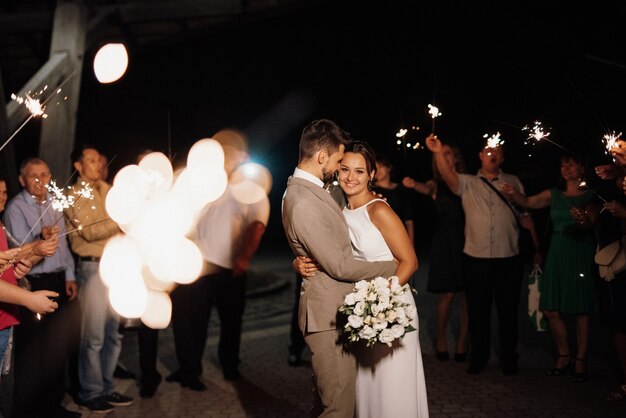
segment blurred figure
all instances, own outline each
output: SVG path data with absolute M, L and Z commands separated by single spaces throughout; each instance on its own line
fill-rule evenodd
M 396 182 L 392 181 L 392 175 L 393 165 L 391 161 L 387 156 L 381 155 L 376 155 L 376 174 L 372 186 L 372 190 L 382 196 L 401 219 L 406 229 L 412 244 L 415 245 L 414 224 L 414 212 L 409 192 L 405 186 Z
M 120 232 L 119 226 L 108 217 L 105 206 L 106 196 L 111 186 L 102 180 L 102 158 L 97 149 L 87 144 L 75 149 L 72 155 L 73 164 L 79 175 L 72 188 L 76 200 L 74 204 L 65 210 L 68 227 L 75 231 L 69 235 L 72 250 L 78 257 L 77 273 L 80 289 L 79 298 L 82 310 L 82 327 L 79 363 L 80 390 L 78 403 L 93 412 L 102 414 L 111 412 L 114 406 L 126 406 L 133 402 L 132 398 L 115 391 L 113 375 L 120 353 L 122 336 L 119 332 L 119 316 L 111 307 L 107 296 L 108 290 L 100 278 L 99 265 L 104 248 L 109 239 Z M 91 187 L 92 199 L 81 198 L 80 193 L 86 185 Z
M 575 381 L 582 382 L 587 381 L 587 352 L 589 339 L 590 315 L 595 312 L 596 293 L 594 286 L 597 279 L 597 267 L 593 261 L 596 245 L 593 233 L 593 227 L 600 208 L 594 200 L 594 193 L 588 190 L 581 190 L 580 184 L 584 176 L 584 165 L 581 160 L 570 155 L 566 155 L 560 158 L 560 179 L 559 186 L 550 188 L 532 196 L 525 196 L 511 185 L 504 183 L 501 189 L 518 204 L 526 208 L 539 209 L 550 206 L 550 214 L 552 225 L 552 231 L 540 288 L 540 300 L 539 307 L 547 318 L 557 348 L 558 356 L 553 368 L 545 374 L 549 376 L 561 376 L 570 366 L 575 369 Z M 576 315 L 576 333 L 577 349 L 574 357 L 569 346 L 566 326 L 562 317 L 563 313 Z
M 459 311 L 460 320 L 459 334 L 457 338 L 454 359 L 458 362 L 463 362 L 467 358 L 469 325 L 465 290 L 466 284 L 465 275 L 462 263 L 463 255 L 465 217 L 460 197 L 453 193 L 441 177 L 434 156 L 432 163 L 433 178 L 424 183 L 416 181 L 408 176 L 403 179 L 403 185 L 433 199 L 435 203 L 436 213 L 436 223 L 429 258 L 429 267 L 427 291 L 439 294 L 437 306 L 436 347 L 436 356 L 438 360 L 445 361 L 449 358 L 447 338 L 447 331 L 452 307 L 456 295 L 460 294 L 461 304 Z M 466 173 L 465 165 L 459 148 L 453 145 L 442 144 L 442 153 L 448 166 L 457 173 Z
M 212 304 L 216 304 L 220 322 L 220 333 L 218 356 L 224 378 L 228 380 L 240 379 L 239 358 L 242 321 L 245 304 L 246 278 L 251 260 L 258 248 L 269 218 L 270 205 L 266 193 L 262 192 L 262 200 L 252 203 L 242 203 L 235 190 L 234 175 L 238 167 L 248 159 L 247 145 L 242 135 L 238 131 L 227 130 L 219 132 L 212 137 L 222 145 L 225 156 L 225 168 L 229 181 L 227 188 L 220 198 L 206 205 L 198 219 L 195 240 L 207 265 L 207 273 L 192 284 L 178 286 L 171 294 L 173 306 L 172 319 L 177 359 L 180 368 L 165 379 L 169 381 L 178 381 L 182 386 L 198 391 L 206 390 L 206 386 L 200 379 L 202 372 L 202 358 L 206 342 L 208 326 Z
M 65 235 L 58 240 L 58 247 L 54 254 L 33 267 L 26 277 L 32 290 L 51 290 L 60 294 L 56 300 L 59 307 L 54 315 L 43 317 L 37 317 L 24 308 L 20 309 L 21 325 L 16 331 L 15 382 L 14 417 L 43 416 L 76 417 L 81 415 L 65 409 L 61 404 L 65 394 L 65 370 L 68 353 L 69 327 L 68 313 L 65 309 L 67 302 L 76 298 L 77 290 L 74 261 Z M 51 176 L 47 162 L 34 156 L 23 161 L 20 168 L 19 182 L 23 188 L 21 192 L 9 201 L 5 215 L 6 226 L 12 237 L 20 243 L 34 241 L 36 237 L 42 236 L 47 239 L 66 234 L 64 218 L 51 208 L 52 196 L 47 189 Z
M 603 206 L 605 210 L 601 211 L 596 223 L 596 232 L 599 250 L 611 242 L 626 238 L 626 200 L 623 187 L 626 164 L 626 141 L 617 140 L 611 151 L 615 164 L 595 166 L 596 175 L 610 184 L 610 189 L 602 196 L 608 201 Z M 601 319 L 607 324 L 613 335 L 614 343 L 620 369 L 619 373 L 620 383 L 616 390 L 607 395 L 606 400 L 611 402 L 626 400 L 626 304 L 622 302 L 626 300 L 626 271 L 621 271 L 612 281 L 599 280 L 600 309 Z

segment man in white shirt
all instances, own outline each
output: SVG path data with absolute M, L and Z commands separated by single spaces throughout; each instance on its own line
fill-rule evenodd
M 258 248 L 269 218 L 270 208 L 269 200 L 265 192 L 258 194 L 259 200 L 242 202 L 238 188 L 239 184 L 234 182 L 233 174 L 237 167 L 248 159 L 247 148 L 242 137 L 233 131 L 222 131 L 212 137 L 223 145 L 225 156 L 225 169 L 229 177 L 228 187 L 221 197 L 205 207 L 198 221 L 196 241 L 207 264 L 207 273 L 192 284 L 178 286 L 172 294 L 173 309 L 172 316 L 176 353 L 180 368 L 165 380 L 178 381 L 182 386 L 198 391 L 206 390 L 206 386 L 199 379 L 202 373 L 202 357 L 206 341 L 211 307 L 215 302 L 220 320 L 220 335 L 218 355 L 224 378 L 228 380 L 240 379 L 239 357 L 242 322 L 245 304 L 246 276 L 252 258 Z M 234 136 L 242 140 L 230 141 Z
M 499 192 L 502 183 L 510 184 L 523 193 L 523 185 L 516 176 L 502 172 L 501 166 L 505 159 L 502 146 L 484 147 L 479 154 L 482 166 L 477 175 L 459 174 L 452 169 L 443 155 L 441 141 L 432 133 L 426 140 L 427 147 L 434 153 L 438 170 L 451 191 L 460 196 L 465 214 L 465 228 L 464 265 L 467 276 L 467 294 L 471 348 L 469 374 L 477 374 L 483 371 L 489 359 L 491 343 L 491 312 L 494 301 L 498 315 L 502 370 L 506 376 L 518 373 L 518 309 L 523 271 L 523 264 L 519 255 L 518 241 L 520 224 L 531 231 L 536 249 L 535 264 L 540 263 L 540 258 L 534 225 L 530 216 L 514 213 L 514 209 Z

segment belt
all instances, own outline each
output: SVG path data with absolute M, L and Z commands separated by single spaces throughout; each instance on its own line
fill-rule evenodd
M 86 256 L 81 256 L 78 258 L 82 261 L 100 262 L 100 257 Z
M 45 273 L 33 274 L 27 274 L 28 279 L 29 278 L 38 279 L 44 279 L 58 277 L 62 275 L 64 279 L 65 277 L 65 271 L 60 271 L 56 272 Z

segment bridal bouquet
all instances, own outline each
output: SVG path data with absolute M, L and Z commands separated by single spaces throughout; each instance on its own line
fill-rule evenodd
M 378 342 L 384 343 L 391 347 L 393 341 L 404 336 L 406 332 L 416 330 L 409 322 L 417 316 L 416 308 L 409 302 L 412 296 L 409 284 L 401 286 L 396 275 L 388 278 L 378 277 L 370 281 L 362 280 L 356 283 L 352 292 L 345 296 L 344 303 L 337 309 L 348 317 L 344 330 L 351 342 L 366 340 L 368 347 Z

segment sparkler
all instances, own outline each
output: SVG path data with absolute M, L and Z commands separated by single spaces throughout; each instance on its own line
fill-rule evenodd
M 496 134 L 489 136 L 488 134 L 484 134 L 483 137 L 487 139 L 487 142 L 485 146 L 485 149 L 490 148 L 495 148 L 504 144 L 504 139 L 501 138 L 501 136 L 500 132 L 496 132 Z
M 101 220 L 85 225 L 80 225 L 76 228 L 72 230 L 66 232 L 57 236 L 60 238 L 64 236 L 77 231 L 81 231 L 84 229 L 99 223 L 105 222 L 109 220 L 111 220 L 111 218 L 108 218 Z
M 622 133 L 617 134 L 616 135 L 614 131 L 610 134 L 606 134 L 603 136 L 603 140 L 605 144 L 606 153 L 607 155 L 611 155 L 614 147 L 622 148 L 617 145 L 616 147 L 616 142 L 620 140 L 621 138 Z
M 40 116 L 45 119 L 48 115 L 44 112 L 46 103 L 53 97 L 61 91 L 64 84 L 72 78 L 77 73 L 74 71 L 64 80 L 61 83 L 54 92 L 42 102 L 37 99 L 30 96 L 31 91 L 26 94 L 26 98 L 19 97 L 14 94 L 11 95 L 11 98 L 21 104 L 24 104 L 30 113 L 28 117 L 9 137 L 0 147 L 0 152 L 5 147 L 26 124 L 34 117 Z M 47 84 L 41 91 L 34 95 L 41 95 L 47 88 Z
M 585 189 L 590 191 L 603 201 L 603 203 L 607 203 L 607 200 L 596 191 L 588 186 L 586 182 L 584 180 L 580 182 L 578 188 L 581 189 Z M 604 211 L 605 208 L 603 207 L 600 212 L 601 214 L 603 210 Z
M 427 112 L 431 115 L 432 121 L 432 132 L 436 131 L 435 130 L 435 118 L 442 115 L 442 114 L 439 110 L 439 108 L 434 106 L 430 104 L 428 104 L 429 111 Z

